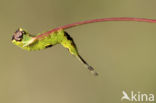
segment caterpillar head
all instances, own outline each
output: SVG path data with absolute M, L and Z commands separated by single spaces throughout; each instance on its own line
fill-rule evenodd
M 35 39 L 34 39 L 32 35 L 31 35 L 27 32 L 21 28 L 17 29 L 19 30 L 15 30 L 17 31 L 13 34 L 12 39 L 12 43 L 22 48 L 27 49 L 26 45 L 27 46 L 28 46 L 33 43 Z
M 12 37 L 12 42 L 14 40 L 19 42 L 22 41 L 22 40 L 25 34 L 26 36 L 27 32 L 21 28 L 20 28 L 18 29 L 17 29 L 15 33 L 14 33 Z

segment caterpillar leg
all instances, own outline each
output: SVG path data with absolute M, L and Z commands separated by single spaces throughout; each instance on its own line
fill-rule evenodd
M 84 64 L 85 67 L 89 69 L 88 70 L 92 73 L 97 76 L 98 74 L 94 69 L 94 68 L 87 63 L 79 54 L 76 46 L 73 40 L 67 32 L 64 32 L 64 38 L 61 43 L 64 47 L 68 49 L 70 53 L 76 57 L 82 64 Z

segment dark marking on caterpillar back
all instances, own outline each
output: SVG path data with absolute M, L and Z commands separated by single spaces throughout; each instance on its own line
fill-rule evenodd
M 64 33 L 68 40 L 74 41 L 73 40 L 73 38 L 66 32 L 64 32 Z
M 77 50 L 76 44 L 75 43 L 72 37 L 65 31 L 64 30 L 64 34 L 67 38 L 69 40 L 73 43 L 72 44 L 76 49 Z
M 45 48 L 49 48 L 53 46 L 53 45 L 50 44 L 50 45 L 45 46 Z

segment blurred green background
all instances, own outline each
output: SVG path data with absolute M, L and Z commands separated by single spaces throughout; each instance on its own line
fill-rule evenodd
M 124 90 L 128 92 L 132 91 L 144 93 L 151 93 L 156 94 L 156 82 L 155 84 L 156 72 L 156 24 L 140 22 L 106 22 L 80 26 L 67 30 L 68 33 L 74 38 L 80 53 L 88 62 L 91 65 L 101 74 L 97 77 L 94 77 L 81 63 L 68 53 L 68 51 L 59 45 L 53 47 L 42 51 L 30 52 L 25 51 L 15 46 L 11 42 L 12 35 L 18 27 L 23 27 L 31 33 L 34 34 L 48 30 L 63 25 L 75 22 L 98 18 L 115 17 L 136 17 L 156 19 L 155 7 L 156 1 L 154 0 L 77 0 L 0 0 L 0 56 L 0 103 L 121 103 L 122 91 Z M 125 101 L 124 103 L 130 103 Z

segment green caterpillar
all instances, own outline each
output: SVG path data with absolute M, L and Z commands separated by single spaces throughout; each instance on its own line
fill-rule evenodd
M 73 40 L 68 33 L 63 30 L 66 29 L 74 27 L 80 25 L 92 23 L 98 22 L 113 21 L 132 21 L 141 22 L 156 23 L 156 19 L 139 18 L 129 17 L 115 17 L 113 18 L 109 18 L 95 19 L 84 21 L 74 23 L 65 25 L 51 30 L 45 33 L 34 36 L 30 34 L 21 28 L 17 30 L 14 34 L 12 38 L 12 43 L 24 49 L 29 51 L 40 50 L 53 46 L 57 44 L 60 44 L 66 48 L 68 48 L 69 52 L 81 61 L 94 75 L 98 75 L 98 73 L 80 56 L 77 49 L 75 44 Z
M 91 71 L 94 75 L 98 75 L 98 73 L 79 55 L 77 48 L 73 40 L 67 32 L 66 32 L 62 29 L 55 30 L 54 32 L 46 33 L 48 34 L 44 33 L 46 34 L 41 34 L 34 36 L 30 34 L 26 31 L 21 28 L 19 28 L 14 34 L 12 37 L 12 43 L 20 47 L 25 50 L 32 51 L 45 49 L 53 46 L 57 44 L 61 44 L 63 47 L 67 48 L 72 55 L 73 55 L 85 65 L 85 67 L 87 67 L 89 71 Z

